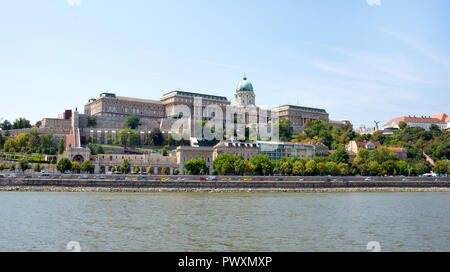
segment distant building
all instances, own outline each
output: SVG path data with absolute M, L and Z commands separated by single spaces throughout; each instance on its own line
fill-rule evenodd
M 366 141 L 361 142 L 355 141 L 350 141 L 346 146 L 346 150 L 349 155 L 349 161 L 352 162 L 360 149 L 365 149 L 369 151 L 379 148 L 382 145 L 378 142 L 374 142 Z M 398 160 L 405 161 L 407 158 L 407 153 L 406 149 L 400 147 L 390 146 L 391 147 L 387 147 L 387 149 L 394 151 Z
M 395 118 L 391 120 L 382 127 L 385 129 L 399 129 L 399 124 L 404 121 L 408 126 L 413 127 L 420 127 L 426 130 L 429 130 L 430 126 L 433 124 L 437 125 L 442 131 L 447 128 L 448 124 L 446 121 L 448 117 L 446 114 L 440 114 L 432 117 L 428 116 L 422 116 L 418 117 L 414 116 L 406 116 Z
M 269 159 L 276 161 L 282 158 L 291 158 L 296 157 L 304 159 L 310 158 L 314 158 L 315 154 L 315 150 L 314 145 L 310 144 L 301 143 L 285 142 L 276 142 L 262 141 L 258 141 L 259 154 L 264 155 L 268 155 Z
M 256 143 L 248 143 L 236 141 L 222 141 L 220 142 L 214 146 L 213 155 L 213 159 L 215 159 L 222 154 L 230 154 L 236 156 L 240 156 L 245 160 L 249 160 L 258 155 L 258 147 Z
M 329 114 L 323 109 L 307 107 L 296 105 L 284 105 L 277 107 L 273 108 L 274 111 L 278 112 L 280 119 L 285 118 L 289 119 L 293 128 L 293 133 L 296 134 L 303 132 L 305 123 L 309 120 L 321 120 L 325 122 L 329 122 Z

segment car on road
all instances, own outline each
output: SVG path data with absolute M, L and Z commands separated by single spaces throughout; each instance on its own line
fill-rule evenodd
M 4 174 L 0 174 L 0 178 L 5 178 L 5 175 Z
M 147 180 L 147 176 L 140 175 L 142 176 L 138 176 L 137 179 L 140 180 Z
M 185 178 L 183 178 L 179 177 L 178 179 L 177 177 L 177 181 L 185 181 Z
M 285 179 L 281 178 L 276 178 L 276 181 L 283 181 Z
M 13 173 L 9 175 L 9 178 L 16 178 L 17 177 L 16 174 Z
M 363 180 L 367 181 L 375 181 L 375 179 L 370 177 L 368 177 Z
M 298 181 L 302 182 L 300 181 L 306 181 L 302 178 L 301 177 Z
M 206 178 L 202 177 L 201 176 L 199 180 L 202 181 L 206 181 Z
M 60 175 L 56 175 L 52 177 L 55 179 L 59 179 L 63 177 Z
M 343 178 L 337 178 L 339 179 L 335 179 L 332 181 L 339 182 L 347 182 L 350 180 Z
M 50 178 L 51 177 L 49 173 L 43 173 L 38 177 L 41 178 Z
M 216 181 L 217 179 L 217 177 L 213 176 L 211 176 L 206 179 L 209 181 Z
M 80 176 L 79 179 L 89 179 L 89 177 L 84 175 L 82 176 Z
M 106 178 L 102 176 L 95 176 L 95 179 L 102 180 Z
M 115 177 L 114 180 L 124 180 L 124 177 Z
M 33 177 L 31 175 L 27 175 L 23 178 L 30 179 Z

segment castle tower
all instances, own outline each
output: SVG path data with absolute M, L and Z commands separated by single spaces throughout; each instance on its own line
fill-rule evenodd
M 255 95 L 253 89 L 253 87 L 250 81 L 248 81 L 246 76 L 244 76 L 243 80 L 240 82 L 236 90 L 235 99 L 235 101 L 236 105 L 243 106 L 251 105 L 254 106 L 255 104 Z

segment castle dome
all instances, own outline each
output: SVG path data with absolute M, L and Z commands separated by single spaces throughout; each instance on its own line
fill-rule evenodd
M 243 80 L 241 81 L 237 87 L 236 91 L 239 92 L 246 91 L 253 92 L 253 87 L 251 82 L 247 80 L 248 79 L 244 76 Z

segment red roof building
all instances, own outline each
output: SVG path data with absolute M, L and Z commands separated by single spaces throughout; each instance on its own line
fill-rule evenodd
M 438 114 L 431 117 L 429 116 L 406 116 L 395 118 L 391 120 L 382 127 L 385 129 L 393 129 L 391 128 L 399 129 L 399 122 L 405 122 L 408 126 L 413 127 L 421 127 L 425 129 L 425 130 L 429 130 L 430 126 L 433 124 L 437 125 L 441 130 L 447 129 L 447 120 L 450 118 L 444 113 Z

